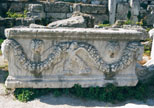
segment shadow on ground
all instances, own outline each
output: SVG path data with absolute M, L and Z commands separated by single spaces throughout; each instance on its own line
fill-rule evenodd
M 6 79 L 8 75 L 8 71 L 6 70 L 4 70 L 0 69 L 0 83 L 3 83 L 4 84 Z
M 149 99 L 144 102 L 143 101 L 131 100 L 125 102 L 121 102 L 113 104 L 99 101 L 89 100 L 73 97 L 69 97 L 65 96 L 55 97 L 51 94 L 50 95 L 39 97 L 41 98 L 37 98 L 41 101 L 39 102 L 45 103 L 51 105 L 64 105 L 73 106 L 88 107 L 117 107 L 117 108 L 126 106 L 130 108 L 136 108 L 135 106 L 137 106 L 137 108 L 144 108 L 154 107 L 154 99 Z M 130 107 L 129 106 L 130 104 Z

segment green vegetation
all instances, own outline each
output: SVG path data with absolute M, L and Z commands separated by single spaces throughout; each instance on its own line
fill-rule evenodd
M 124 25 L 130 25 L 134 24 L 134 22 L 130 20 L 128 20 L 124 22 Z
M 24 10 L 24 13 L 19 13 L 11 12 L 10 10 L 6 13 L 7 15 L 7 17 L 12 18 L 25 18 L 27 14 L 27 10 Z
M 1 48 L 1 45 L 4 39 L 0 39 L 0 48 Z M 2 54 L 1 50 L 0 49 L 0 54 L 1 56 Z
M 112 25 L 108 24 L 100 24 L 97 26 L 102 27 L 110 27 Z
M 1 45 L 4 40 L 5 39 L 0 39 L 0 47 Z
M 4 65 L 0 65 L 0 70 L 8 70 L 8 64 L 7 63 Z
M 14 94 L 17 99 L 23 102 L 25 102 L 29 101 L 46 94 L 52 93 L 55 97 L 63 95 L 70 96 L 75 96 L 79 98 L 83 98 L 86 99 L 102 101 L 106 102 L 110 102 L 114 103 L 128 100 L 129 99 L 145 100 L 145 99 L 154 97 L 154 88 L 153 90 L 154 85 L 153 81 L 149 81 L 149 82 L 143 84 L 139 83 L 134 87 L 115 87 L 114 85 L 110 84 L 105 87 L 98 87 L 82 88 L 80 85 L 76 84 L 73 88 L 55 89 L 48 89 L 50 88 L 44 89 L 35 89 L 21 88 L 15 89 Z

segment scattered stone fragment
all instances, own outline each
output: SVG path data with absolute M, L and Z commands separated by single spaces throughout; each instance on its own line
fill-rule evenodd
M 46 26 L 35 24 L 30 24 L 29 28 L 48 28 Z
M 72 27 L 87 28 L 93 28 L 94 26 L 94 18 L 92 16 L 85 14 L 79 13 L 75 13 L 72 15 L 73 16 L 67 19 L 56 21 L 49 24 L 48 27 Z
M 72 17 L 67 19 L 56 21 L 52 23 L 51 23 L 47 26 L 52 28 L 53 27 L 77 27 L 86 28 L 87 26 L 86 27 L 86 22 L 84 18 L 81 16 L 75 16 L 77 17 Z

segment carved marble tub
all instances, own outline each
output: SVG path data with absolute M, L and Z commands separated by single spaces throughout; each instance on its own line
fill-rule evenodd
M 9 62 L 9 75 L 6 81 L 6 86 L 9 88 L 70 88 L 75 84 L 79 84 L 83 87 L 98 86 L 102 87 L 109 83 L 111 83 L 117 86 L 134 86 L 137 84 L 138 80 L 135 70 L 136 62 L 142 58 L 143 48 L 144 47 L 140 44 L 140 40 L 144 40 L 146 38 L 146 34 L 142 31 L 121 29 L 96 29 L 74 28 L 67 28 L 45 29 L 19 28 L 11 28 L 5 30 L 5 34 L 7 38 L 2 45 L 2 52 L 4 56 Z

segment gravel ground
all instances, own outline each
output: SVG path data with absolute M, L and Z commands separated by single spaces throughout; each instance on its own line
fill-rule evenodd
M 73 97 L 59 96 L 61 97 L 53 97 L 53 95 L 51 94 L 44 96 L 41 97 L 29 102 L 25 103 L 19 101 L 15 99 L 13 95 L 11 93 L 9 94 L 6 93 L 4 83 L 5 79 L 4 76 L 6 76 L 7 72 L 3 70 L 0 70 L 0 108 L 154 108 L 154 99 L 149 99 L 144 102 L 137 101 L 135 100 L 130 100 L 119 104 L 115 104 L 107 103 L 96 101 L 85 100 Z M 6 65 L 7 62 L 0 56 L 0 66 Z

